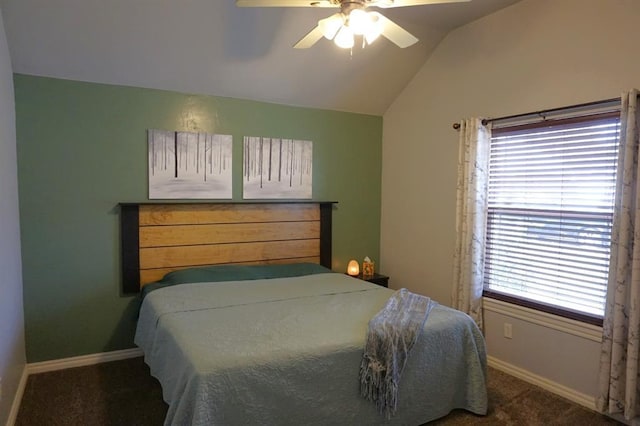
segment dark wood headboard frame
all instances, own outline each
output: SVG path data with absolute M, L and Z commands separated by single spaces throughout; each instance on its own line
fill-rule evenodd
M 140 206 L 160 206 L 209 205 L 222 206 L 245 205 L 277 205 L 300 204 L 313 204 L 319 206 L 320 214 L 320 246 L 319 263 L 330 269 L 332 265 L 332 215 L 333 205 L 337 203 L 333 201 L 306 201 L 262 202 L 257 201 L 245 202 L 201 202 L 191 203 L 154 202 L 142 203 L 119 203 L 120 212 L 121 253 L 122 294 L 132 294 L 139 293 L 141 286 L 140 269 L 141 265 L 140 258 Z

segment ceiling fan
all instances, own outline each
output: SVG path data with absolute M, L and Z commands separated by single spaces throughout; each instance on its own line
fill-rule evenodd
M 403 49 L 414 44 L 419 40 L 403 28 L 376 11 L 367 11 L 368 7 L 388 8 L 445 3 L 467 2 L 472 0 L 236 0 L 236 5 L 240 7 L 302 7 L 339 8 L 341 11 L 318 21 L 318 25 L 295 44 L 294 48 L 303 49 L 311 47 L 323 37 L 334 41 L 337 46 L 344 48 L 352 48 L 355 43 L 355 36 L 362 36 L 364 46 L 372 43 L 381 35 Z

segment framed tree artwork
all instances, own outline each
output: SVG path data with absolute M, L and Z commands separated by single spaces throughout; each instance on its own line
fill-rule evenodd
M 190 132 L 169 131 L 150 129 L 148 133 L 148 153 L 149 199 L 232 199 L 232 136 L 215 134 Z
M 261 137 L 254 137 L 246 136 L 243 142 L 243 199 L 312 199 L 313 150 L 312 141 Z

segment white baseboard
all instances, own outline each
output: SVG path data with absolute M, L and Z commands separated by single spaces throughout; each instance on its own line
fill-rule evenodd
M 142 356 L 143 352 L 138 348 L 119 350 L 110 352 L 100 353 L 61 359 L 55 360 L 32 363 L 27 364 L 27 370 L 28 374 L 35 374 L 71 368 L 92 365 Z
M 14 426 L 18 413 L 22 399 L 26 386 L 28 375 L 27 367 L 25 366 L 23 369 L 21 376 L 11 407 L 7 421 L 6 426 Z
M 595 397 L 580 392 L 523 369 L 510 364 L 490 356 L 488 356 L 488 365 L 515 377 L 544 389 L 596 412 Z

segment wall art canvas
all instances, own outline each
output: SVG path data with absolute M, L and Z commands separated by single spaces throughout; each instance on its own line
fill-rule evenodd
M 313 146 L 311 141 L 262 137 L 244 137 L 243 150 L 243 199 L 312 199 Z
M 148 134 L 149 199 L 232 199 L 232 136 L 197 132 L 182 132 L 149 129 Z

